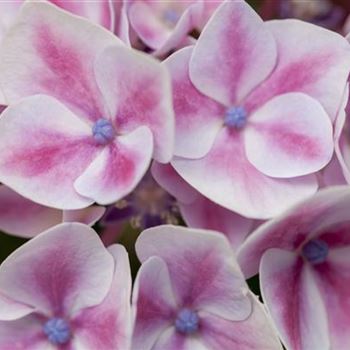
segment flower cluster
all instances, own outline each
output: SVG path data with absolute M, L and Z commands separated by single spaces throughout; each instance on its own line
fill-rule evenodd
M 325 27 L 328 22 L 317 19 L 318 5 L 276 0 L 281 19 L 264 21 L 245 0 L 176 0 L 16 1 L 0 1 L 0 231 L 27 239 L 0 264 L 0 350 L 282 350 L 346 350 L 350 348 L 350 119 L 349 107 L 350 39 Z M 321 11 L 340 13 L 325 0 Z M 329 27 L 339 31 L 339 14 Z M 292 13 L 308 21 L 286 19 Z M 251 277 L 261 288 L 252 288 Z M 272 3 L 261 8 L 266 12 Z

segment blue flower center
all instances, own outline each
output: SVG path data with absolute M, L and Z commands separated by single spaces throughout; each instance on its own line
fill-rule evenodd
M 226 126 L 234 128 L 239 129 L 243 128 L 246 124 L 247 120 L 247 114 L 246 110 L 242 107 L 231 107 L 226 110 L 225 116 L 224 123 Z
M 45 324 L 43 328 L 44 332 L 48 339 L 51 343 L 57 345 L 61 345 L 66 343 L 70 340 L 71 336 L 71 331 L 68 322 L 61 318 L 50 318 Z
M 92 129 L 93 136 L 96 142 L 100 145 L 105 145 L 111 142 L 112 142 L 116 135 L 115 129 L 114 128 L 111 122 L 105 119 L 101 118 L 101 119 L 97 120 L 93 126 Z
M 199 324 L 199 318 L 197 313 L 196 312 L 189 309 L 182 309 L 177 315 L 177 317 L 175 321 L 175 327 L 178 332 L 185 334 L 190 334 L 194 333 L 198 330 Z
M 318 239 L 313 239 L 315 240 L 311 240 L 303 246 L 302 250 L 302 254 L 304 258 L 312 264 L 314 265 L 322 263 L 326 260 L 327 256 L 328 256 L 329 248 L 327 243 L 323 241 Z

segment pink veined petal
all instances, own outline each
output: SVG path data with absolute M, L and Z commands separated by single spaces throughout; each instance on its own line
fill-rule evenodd
M 253 307 L 252 313 L 246 320 L 238 321 L 228 321 L 209 314 L 202 313 L 200 320 L 201 329 L 200 333 L 203 343 L 210 349 L 252 350 L 281 350 L 282 347 L 275 330 L 262 304 L 258 301 L 256 296 L 250 293 L 250 297 L 252 301 Z
M 21 196 L 6 186 L 0 186 L 0 230 L 10 234 L 22 237 L 32 237 L 49 228 L 62 222 L 62 211 L 37 204 Z
M 0 267 L 0 290 L 6 296 L 35 308 L 39 312 L 49 317 L 68 317 L 83 308 L 99 304 L 106 296 L 112 280 L 114 265 L 113 259 L 104 247 L 97 234 L 92 229 L 85 225 L 76 223 L 64 223 L 44 232 L 23 245 L 7 258 Z
M 291 208 L 280 216 L 263 224 L 250 235 L 238 251 L 238 261 L 246 278 L 248 278 L 258 273 L 259 263 L 265 251 L 271 248 L 278 248 L 289 251 L 297 249 L 302 243 L 335 225 L 343 223 L 349 219 L 350 191 L 349 186 L 337 186 L 326 189 L 323 189 L 313 196 Z M 330 236 L 329 244 L 332 244 L 332 236 Z
M 287 20 L 265 22 L 266 28 L 272 33 L 277 43 L 278 59 L 277 65 L 272 73 L 248 98 L 245 104 L 249 110 L 256 109 L 275 96 L 290 92 L 302 92 L 318 100 L 325 109 L 330 119 L 334 121 L 341 102 L 350 68 L 350 49 L 346 39 L 336 33 L 311 24 L 292 19 Z
M 163 188 L 180 202 L 184 204 L 189 204 L 194 202 L 199 195 L 199 193 L 193 188 L 184 180 L 181 177 L 170 164 L 164 164 L 158 163 L 154 161 L 151 167 L 151 171 L 152 175 L 159 185 Z
M 16 301 L 0 293 L 0 320 L 2 321 L 6 321 L 18 319 L 31 313 L 34 311 L 34 308 L 30 306 Z
M 270 32 L 263 22 L 250 6 L 243 1 L 227 1 L 220 6 L 206 25 L 195 47 L 190 63 L 190 75 L 192 83 L 203 93 L 228 106 L 240 104 L 246 95 L 270 74 L 275 65 L 277 57 L 275 40 Z
M 326 262 L 315 267 L 317 274 L 317 284 L 321 292 L 327 311 L 329 330 L 329 335 L 331 344 L 330 349 L 347 349 L 350 345 L 350 336 L 348 331 L 348 327 L 350 320 L 350 301 L 349 297 L 350 293 L 350 277 L 349 273 L 350 261 L 350 247 L 349 245 L 336 249 L 331 249 Z M 345 234 L 349 235 L 349 229 Z
M 234 131 L 230 131 L 225 128 L 219 133 L 211 150 L 206 156 L 200 159 L 192 160 L 176 157 L 172 160 L 172 164 L 176 171 L 191 185 L 206 197 L 218 204 L 243 216 L 259 219 L 266 219 L 277 215 L 296 203 L 316 192 L 317 188 L 316 178 L 312 175 L 290 179 L 274 179 L 261 173 L 247 160 L 241 135 Z
M 100 154 L 74 183 L 74 187 L 79 194 L 92 198 L 100 204 L 105 205 L 115 202 L 131 192 L 139 182 L 147 170 L 151 160 L 153 148 L 153 139 L 150 130 L 146 127 L 140 127 L 133 132 L 117 137 L 113 143 L 105 147 Z
M 73 318 L 72 323 L 74 330 L 74 337 L 72 341 L 72 349 L 76 350 L 97 349 L 103 350 L 120 349 L 129 349 L 131 334 L 131 314 L 130 305 L 131 283 L 131 276 L 128 255 L 124 247 L 120 245 L 114 245 L 108 248 L 115 261 L 115 267 L 113 280 L 108 293 L 104 300 L 96 306 L 84 309 Z
M 175 137 L 175 146 L 174 155 L 190 158 L 200 158 L 207 154 L 214 142 L 216 136 L 220 129 L 223 125 L 225 113 L 225 107 L 199 92 L 189 79 L 189 61 L 194 47 L 186 47 L 170 56 L 164 63 L 169 70 L 172 78 L 173 98 L 175 117 L 175 126 L 176 130 Z
M 13 350 L 17 349 L 34 350 L 55 350 L 58 348 L 47 340 L 42 328 L 42 320 L 36 315 L 30 315 L 18 320 L 10 321 L 0 321 L 0 346 L 1 350 Z
M 248 289 L 228 242 L 223 235 L 216 232 L 167 225 L 163 225 L 143 231 L 136 243 L 137 255 L 142 262 L 152 256 L 157 256 L 163 259 L 167 264 L 174 292 L 179 307 L 191 307 L 198 310 L 204 310 L 224 318 L 232 320 L 239 320 L 247 318 L 251 311 L 251 303 L 247 295 Z
M 281 178 L 287 178 L 305 175 L 318 171 L 326 165 L 331 159 L 334 146 L 332 125 L 323 107 L 314 99 L 304 94 L 298 93 L 288 93 L 274 98 L 269 101 L 250 116 L 248 124 L 244 131 L 245 148 L 248 160 L 260 171 L 266 175 Z
M 138 349 L 149 350 L 154 349 L 154 345 L 167 328 L 172 327 L 176 316 L 176 301 L 172 289 L 171 281 L 166 263 L 161 259 L 155 256 L 147 259 L 142 265 L 137 276 L 133 292 L 133 300 L 134 330 L 132 340 L 132 349 Z
M 92 204 L 93 200 L 79 195 L 74 189 L 73 184 L 77 177 L 81 175 L 101 150 L 99 146 L 95 144 L 90 127 L 52 97 L 38 95 L 22 99 L 19 103 L 11 105 L 1 114 L 0 123 L 0 181 L 24 196 L 43 205 L 64 209 L 75 209 L 85 207 Z
M 98 58 L 95 64 L 96 78 L 101 91 L 104 96 L 115 124 L 117 131 L 123 134 L 130 132 L 141 126 L 146 126 L 152 131 L 155 146 L 154 151 L 154 158 L 163 163 L 169 162 L 173 154 L 174 132 L 174 117 L 172 107 L 171 85 L 169 75 L 165 67 L 155 60 L 142 53 L 123 47 L 114 46 L 106 49 Z
M 67 210 L 63 211 L 63 221 L 66 222 L 78 222 L 83 223 L 87 225 L 92 226 L 99 220 L 101 219 L 104 214 L 106 210 L 106 208 L 101 206 L 94 205 L 87 208 L 78 210 Z
M 263 297 L 265 303 L 284 343 L 288 349 L 299 350 L 306 350 L 313 349 L 326 350 L 330 349 L 327 325 L 327 312 L 321 298 L 320 292 L 316 284 L 314 273 L 309 265 L 305 264 L 302 258 L 293 253 L 279 249 L 271 249 L 263 255 L 260 268 L 260 280 Z
M 0 82 L 3 92 L 9 103 L 15 102 L 22 97 L 40 93 L 47 94 L 58 99 L 82 118 L 93 121 L 105 117 L 107 113 L 98 87 L 95 80 L 94 69 L 94 63 L 97 56 L 106 46 L 115 45 L 120 45 L 121 41 L 111 33 L 82 18 L 71 15 L 51 4 L 44 2 L 27 2 L 22 8 L 16 22 L 9 31 L 3 43 L 0 58 Z
M 244 217 L 218 205 L 201 195 L 198 195 L 196 199 L 191 203 L 187 204 L 179 203 L 181 214 L 184 220 L 189 227 L 213 230 L 224 233 L 230 242 L 234 252 L 238 249 L 250 232 L 253 230 L 254 220 Z

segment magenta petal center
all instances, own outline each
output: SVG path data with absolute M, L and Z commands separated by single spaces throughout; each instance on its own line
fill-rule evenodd
M 326 260 L 327 256 L 328 256 L 329 248 L 327 243 L 323 241 L 318 239 L 313 239 L 315 240 L 311 240 L 303 246 L 302 250 L 302 254 L 305 259 L 309 262 L 314 265 L 322 263 Z
M 109 120 L 101 118 L 102 119 L 97 120 L 93 126 L 92 129 L 92 133 L 95 140 L 99 145 L 105 145 L 113 141 L 116 135 L 116 133 L 114 128 L 112 124 Z
M 61 318 L 50 318 L 45 324 L 43 328 L 44 332 L 48 339 L 51 343 L 57 345 L 61 345 L 65 344 L 70 340 L 71 336 L 71 330 L 68 322 L 65 320 Z
M 196 312 L 186 308 L 187 309 L 182 309 L 177 315 L 177 317 L 175 321 L 175 327 L 178 332 L 184 334 L 192 334 L 196 332 L 197 332 L 199 325 L 199 318 L 197 313 Z
M 242 107 L 238 106 L 239 107 L 231 107 L 226 110 L 224 122 L 225 125 L 232 128 L 239 129 L 243 128 L 246 124 L 247 120 L 247 114 L 246 110 Z

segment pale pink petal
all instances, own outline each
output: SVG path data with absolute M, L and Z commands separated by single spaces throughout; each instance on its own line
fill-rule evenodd
M 240 104 L 246 95 L 270 74 L 275 65 L 277 56 L 275 40 L 263 22 L 250 6 L 244 1 L 227 1 L 221 5 L 207 24 L 196 44 L 190 64 L 190 76 L 193 83 L 201 92 L 228 106 Z
M 0 346 L 1 350 L 13 350 L 17 349 L 34 350 L 56 350 L 57 348 L 52 344 L 48 341 L 42 329 L 42 320 L 38 316 L 34 315 L 30 315 L 21 319 L 13 321 L 0 321 Z
M 104 247 L 98 236 L 92 229 L 85 225 L 76 223 L 65 223 L 46 231 L 23 245 L 7 258 L 0 267 L 0 282 L 1 290 L 4 295 L 33 307 L 48 317 L 57 316 L 68 316 L 85 307 L 93 306 L 100 303 L 105 297 L 109 289 L 112 280 L 114 265 L 113 259 Z
M 100 204 L 104 205 L 117 201 L 132 191 L 142 178 L 149 166 L 151 160 L 153 148 L 153 141 L 151 131 L 146 127 L 140 127 L 132 132 L 119 137 L 110 145 L 105 147 L 99 155 L 75 182 L 74 186 L 77 192 L 82 195 L 93 199 Z
M 93 121 L 104 117 L 107 112 L 102 102 L 102 97 L 95 80 L 94 71 L 94 63 L 97 56 L 106 46 L 117 45 L 121 43 L 114 35 L 84 19 L 72 15 L 46 2 L 27 2 L 23 7 L 17 20 L 3 42 L 0 58 L 0 80 L 5 96 L 10 104 L 22 97 L 40 93 L 47 94 L 56 98 L 68 106 L 81 117 Z
M 200 321 L 202 342 L 206 345 L 208 349 L 221 349 L 244 350 L 281 350 L 282 346 L 263 306 L 252 293 L 251 298 L 253 306 L 253 310 L 251 314 L 246 320 L 240 321 L 228 321 L 209 314 L 203 313 Z
M 305 175 L 318 171 L 326 165 L 331 159 L 334 146 L 332 125 L 323 107 L 314 99 L 304 94 L 296 93 L 290 93 L 273 98 L 251 115 L 249 123 L 244 131 L 245 148 L 248 160 L 260 171 L 266 175 L 274 177 L 287 178 Z
M 247 295 L 248 290 L 228 242 L 224 236 L 215 232 L 195 229 L 190 229 L 177 226 L 163 225 L 143 231 L 136 243 L 137 255 L 142 262 L 152 256 L 157 256 L 163 259 L 167 264 L 175 296 L 180 307 L 190 306 L 197 309 L 202 309 L 224 318 L 234 320 L 244 319 L 251 313 L 251 303 Z
M 3 295 L 0 290 L 0 320 L 3 321 L 13 320 L 18 319 L 31 313 L 34 311 L 34 308 L 30 306 L 16 301 L 4 295 Z
M 104 300 L 99 304 L 93 307 L 83 309 L 72 321 L 72 326 L 74 329 L 74 337 L 72 341 L 72 349 L 76 350 L 93 349 L 105 350 L 118 349 L 129 349 L 131 337 L 131 314 L 130 305 L 131 283 L 131 276 L 128 255 L 124 247 L 120 245 L 114 245 L 108 248 L 115 261 L 115 267 L 113 280 L 108 293 Z
M 218 205 L 201 195 L 198 195 L 196 200 L 188 204 L 179 203 L 180 212 L 184 220 L 189 227 L 213 230 L 224 233 L 229 240 L 234 251 L 238 249 L 250 232 L 253 230 L 254 220 L 246 218 L 240 215 L 226 209 Z
M 155 160 L 152 164 L 151 169 L 152 175 L 159 185 L 163 188 L 180 202 L 185 204 L 189 204 L 194 202 L 199 195 L 199 193 L 193 188 L 183 179 L 181 177 L 170 164 L 165 164 L 157 163 Z
M 318 100 L 325 109 L 332 121 L 334 121 L 340 105 L 350 68 L 350 49 L 346 39 L 336 33 L 308 23 L 290 19 L 288 20 L 267 22 L 265 26 L 274 36 L 277 43 L 278 61 L 276 68 L 266 81 L 253 92 L 245 103 L 247 109 L 251 110 L 259 107 L 274 96 L 290 92 L 302 92 Z
M 6 186 L 0 186 L 0 230 L 13 235 L 24 237 L 32 237 L 49 228 L 62 222 L 62 211 L 37 204 L 21 196 Z
M 100 147 L 95 144 L 90 126 L 86 124 L 73 114 L 55 99 L 41 95 L 26 98 L 6 109 L 2 114 L 0 120 L 0 181 L 24 196 L 43 205 L 67 209 L 75 209 L 85 207 L 91 204 L 94 200 L 80 196 L 74 189 L 73 184 L 75 180 L 88 166 L 100 151 Z
M 292 251 L 296 249 L 304 242 L 308 239 L 314 237 L 323 230 L 348 220 L 349 216 L 350 196 L 350 188 L 347 186 L 337 186 L 322 190 L 310 198 L 291 208 L 282 215 L 277 218 L 267 222 L 255 230 L 246 240 L 238 252 L 238 260 L 245 276 L 248 278 L 258 273 L 259 263 L 264 252 L 271 248 L 280 248 L 288 251 Z M 329 243 L 334 239 L 334 236 Z
M 134 331 L 132 341 L 132 348 L 137 349 L 150 350 L 154 348 L 154 345 L 161 335 L 167 328 L 172 327 L 176 314 L 176 301 L 173 293 L 167 265 L 163 260 L 157 257 L 149 257 L 142 265 L 138 273 L 135 283 L 133 293 L 134 323 Z
M 315 281 L 314 271 L 308 265 L 304 265 L 303 259 L 292 252 L 285 251 L 280 249 L 271 249 L 264 254 L 262 260 L 260 270 L 260 275 L 261 287 L 264 301 L 267 306 L 282 339 L 288 349 L 299 350 L 308 350 L 312 349 L 325 350 L 330 349 L 327 326 L 327 312 L 325 308 Z
M 1 41 L 12 24 L 23 2 L 23 0 L 12 0 L 10 1 L 1 1 L 0 4 L 0 43 Z
M 92 226 L 99 220 L 101 219 L 104 214 L 106 210 L 106 208 L 101 206 L 94 205 L 84 209 L 76 210 L 69 210 L 63 211 L 63 221 L 66 222 L 78 222 L 83 223 L 87 225 Z
M 241 135 L 234 131 L 230 131 L 225 128 L 219 133 L 211 150 L 206 156 L 200 159 L 191 160 L 175 157 L 172 164 L 176 171 L 191 185 L 206 197 L 218 204 L 241 215 L 253 218 L 264 219 L 277 215 L 296 203 L 316 192 L 317 188 L 317 182 L 315 177 L 311 175 L 292 179 L 276 179 L 266 176 L 260 172 L 247 160 Z
M 104 96 L 118 132 L 124 134 L 132 131 L 141 126 L 146 126 L 152 131 L 155 145 L 154 154 L 155 159 L 161 162 L 169 162 L 173 154 L 174 132 L 174 118 L 172 106 L 171 86 L 169 75 L 165 67 L 154 59 L 142 53 L 123 47 L 114 46 L 106 49 L 97 59 L 95 66 L 97 81 Z
M 346 185 L 347 183 L 344 176 L 342 168 L 338 159 L 335 154 L 334 154 L 330 162 L 330 163 L 317 174 L 320 188 L 339 185 Z
M 194 47 L 186 47 L 170 56 L 164 63 L 168 68 L 172 77 L 173 97 L 176 133 L 175 134 L 175 146 L 174 155 L 190 158 L 199 158 L 204 156 L 211 148 L 216 136 L 223 124 L 225 113 L 225 107 L 202 94 L 195 88 L 189 78 L 188 65 Z

